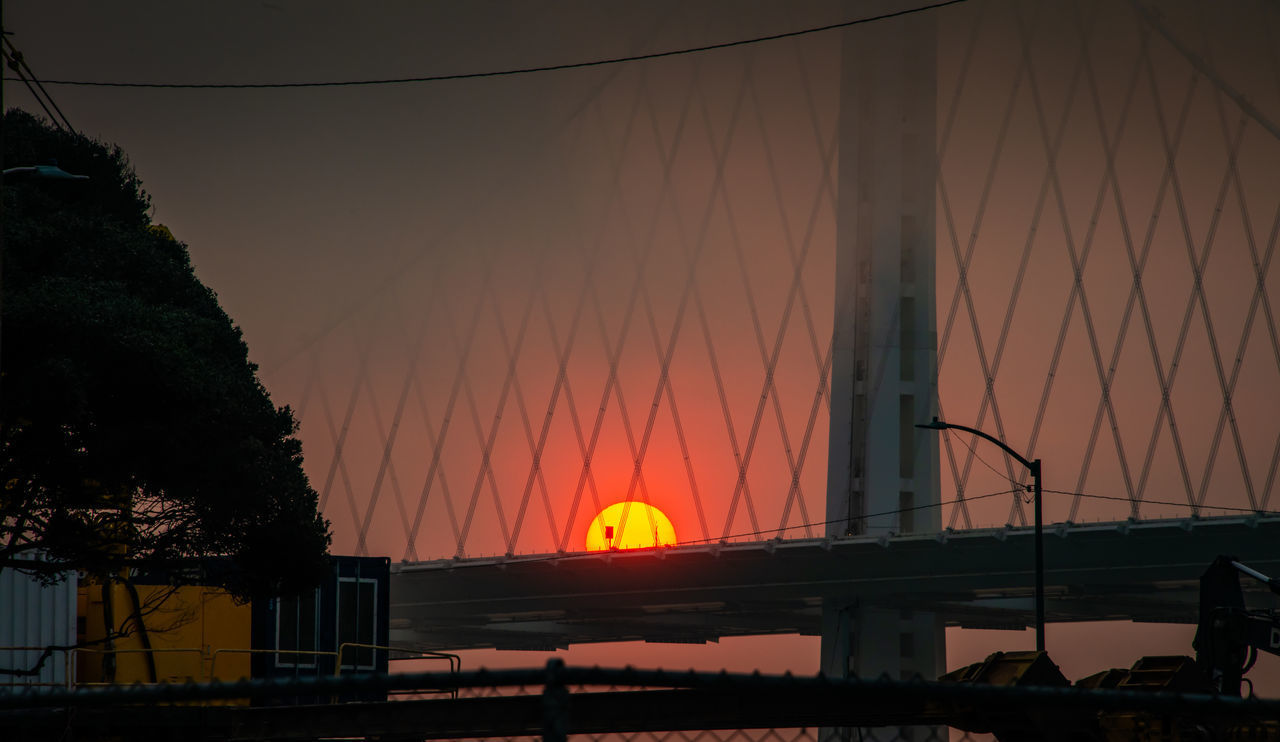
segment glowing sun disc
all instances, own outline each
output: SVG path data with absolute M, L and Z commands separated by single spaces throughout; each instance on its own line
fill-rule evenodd
M 658 508 L 635 501 L 628 503 L 622 502 L 608 506 L 597 515 L 588 528 L 585 544 L 588 551 L 606 550 L 613 548 L 621 549 L 650 548 L 662 545 L 675 545 L 676 535 L 670 519 Z M 626 510 L 626 522 L 621 523 Z

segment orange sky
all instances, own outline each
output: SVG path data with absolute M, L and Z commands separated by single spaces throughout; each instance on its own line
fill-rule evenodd
M 821 381 L 834 303 L 834 171 L 838 37 L 825 35 L 692 57 L 547 75 L 403 87 L 249 91 L 168 91 L 51 87 L 75 126 L 125 148 L 154 199 L 155 217 L 189 245 L 199 274 L 241 326 L 273 397 L 299 411 L 309 474 L 334 525 L 336 551 L 353 551 L 367 519 L 368 550 L 398 559 L 578 549 L 598 508 L 629 495 L 665 510 L 684 539 L 822 532 L 828 420 Z M 1280 143 L 1245 119 L 1234 170 L 1227 165 L 1241 113 L 1154 35 L 1148 76 L 1136 19 L 1121 6 L 1054 2 L 1020 20 L 1032 33 L 1031 73 L 1020 75 L 1019 18 L 976 2 L 939 12 L 939 132 L 945 131 L 938 198 L 938 334 L 946 342 L 939 391 L 947 418 L 989 429 L 1028 451 L 1052 358 L 1060 352 L 1033 454 L 1044 458 L 1046 488 L 1122 497 L 1142 486 L 1145 517 L 1184 515 L 1188 489 L 1209 506 L 1240 507 L 1276 488 L 1272 459 L 1280 432 L 1273 305 L 1254 305 L 1254 289 L 1280 204 Z M 691 46 L 843 21 L 839 2 L 777 4 L 579 3 L 560 7 L 498 2 L 475 9 L 403 2 L 371 15 L 339 3 L 280 2 L 200 9 L 166 4 L 7 4 L 5 26 L 44 79 L 227 81 L 351 79 L 523 67 Z M 1280 19 L 1242 0 L 1201 18 L 1205 5 L 1169 3 L 1166 20 L 1274 121 L 1280 114 L 1270 43 Z M 811 670 L 818 660 L 812 639 L 730 640 L 703 650 L 592 646 L 573 652 L 591 662 L 695 662 L 705 667 Z M 1185 627 L 1052 627 L 1073 652 L 1054 655 L 1070 676 L 1132 662 L 1121 654 L 1190 651 Z M 943 449 L 942 499 L 1009 489 L 999 455 L 981 446 L 965 474 L 967 447 L 954 439 L 957 473 Z M 1123 519 L 1128 503 L 1046 495 L 1046 520 Z M 1140 254 L 1150 235 L 1144 286 L 1150 330 L 1139 307 L 1121 324 L 1132 281 L 1125 235 Z M 1007 638 L 970 631 L 950 634 L 950 662 L 969 662 Z M 1017 520 L 1012 498 L 975 501 L 968 513 L 973 526 Z M 1158 386 L 1152 347 L 1166 376 L 1177 370 L 1169 397 L 1188 470 L 1184 478 Z M 1175 150 L 1177 183 L 1161 187 L 1167 155 L 1161 125 L 1173 131 L 1185 106 L 1187 123 Z M 1001 418 L 979 417 L 986 381 L 981 368 L 1001 351 L 994 387 Z M 1089 245 L 1082 276 L 1089 317 L 1077 301 L 1064 327 L 1077 257 Z M 971 292 L 947 322 L 972 234 Z M 1089 27 L 1089 75 L 1075 76 L 1079 21 Z M 1025 249 L 1029 256 L 1005 342 L 999 342 Z M 1111 413 L 1099 415 L 1100 375 L 1114 370 Z M 1206 248 L 1203 306 L 1192 303 L 1193 270 Z M 1113 192 L 1099 122 L 1109 138 L 1119 130 Z M 487 654 L 477 664 L 543 662 L 545 655 Z M 5 82 L 5 105 L 31 106 L 22 88 Z M 1280 292 L 1280 270 L 1269 268 L 1261 281 L 1271 297 Z M 1041 121 L 1058 153 L 1050 180 Z M 945 508 L 942 522 L 965 526 L 964 512 Z M 1235 404 L 1223 418 L 1224 381 Z

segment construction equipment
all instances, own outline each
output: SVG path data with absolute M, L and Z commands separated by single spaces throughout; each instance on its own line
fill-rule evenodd
M 1275 579 L 1262 574 L 1229 556 L 1219 556 L 1201 578 L 1199 623 L 1193 643 L 1196 653 L 1196 663 L 1203 680 L 1217 693 L 1239 696 L 1244 675 L 1253 665 L 1260 651 L 1280 656 L 1280 612 L 1275 609 L 1251 610 L 1246 608 L 1239 577 L 1243 574 L 1266 585 L 1273 593 L 1280 595 L 1280 587 Z
M 1242 574 L 1266 585 L 1273 593 L 1280 594 L 1280 582 L 1253 569 L 1231 556 L 1218 556 L 1201 577 L 1199 617 L 1193 645 L 1197 656 L 1143 656 L 1130 669 L 1111 668 L 1069 684 L 1045 652 L 996 652 L 981 662 L 947 673 L 940 681 L 976 684 L 1122 690 L 1151 693 L 1202 694 L 1238 697 L 1259 652 L 1280 655 L 1280 609 L 1248 609 L 1240 580 Z M 1051 715 L 1034 708 L 1019 708 L 998 716 L 958 713 L 949 723 L 967 731 L 991 733 L 1002 742 L 1037 739 L 1173 741 L 1219 739 L 1280 740 L 1280 720 L 1263 718 L 1230 718 L 1218 719 L 1168 718 L 1143 712 L 1111 710 L 1085 714 Z

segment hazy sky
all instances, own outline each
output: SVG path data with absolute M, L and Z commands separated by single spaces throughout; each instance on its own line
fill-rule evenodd
M 370 550 L 401 558 L 416 503 L 424 512 L 416 557 L 553 549 L 584 528 L 593 507 L 578 443 L 604 405 L 596 467 L 601 500 L 621 499 L 651 403 L 656 407 L 644 481 L 684 533 L 697 538 L 820 521 L 825 473 L 825 409 L 818 381 L 831 327 L 834 214 L 830 203 L 840 36 L 829 34 L 689 58 L 525 76 L 381 87 L 243 90 L 164 90 L 49 86 L 75 128 L 124 148 L 153 198 L 154 218 L 188 244 L 199 275 L 240 325 L 274 398 L 301 411 L 308 470 L 346 552 L 367 520 Z M 1280 367 L 1274 303 L 1254 303 L 1258 264 L 1269 298 L 1280 292 L 1280 270 L 1268 266 L 1280 200 L 1280 146 L 1167 43 L 1117 3 L 1050 3 L 1016 12 L 1016 4 L 975 2 L 939 12 L 939 130 L 953 132 L 944 146 L 938 208 L 938 297 L 943 406 L 951 420 L 978 423 L 986 386 L 982 365 L 1002 353 L 996 387 L 1007 439 L 1044 457 L 1050 487 L 1122 497 L 1142 486 L 1149 516 L 1185 515 L 1188 492 L 1211 506 L 1241 506 L 1276 489 Z M 551 65 L 749 38 L 866 16 L 885 4 L 616 2 L 315 2 L 10 2 L 3 25 L 42 80 L 209 83 L 308 82 L 435 75 Z M 1270 118 L 1280 115 L 1275 6 L 1241 1 L 1163 5 L 1167 25 Z M 818 656 L 811 639 L 773 639 L 708 649 L 702 663 L 813 670 Z M 526 483 L 530 458 L 562 356 L 567 357 L 577 422 L 559 399 L 546 448 L 546 482 Z M 957 442 L 955 474 L 944 451 L 943 498 L 1008 488 Z M 736 477 L 732 445 L 744 446 L 760 441 L 749 480 L 759 511 L 726 511 Z M 1127 517 L 1128 504 L 1055 498 L 1046 505 L 1050 520 Z M 1126 244 L 1146 258 L 1147 324 L 1140 306 L 1122 323 L 1133 280 Z M 1170 388 L 1188 471 L 1181 474 L 1150 347 Z M 780 335 L 774 406 L 758 407 L 766 357 Z M 974 524 L 1000 524 L 1013 516 L 1008 498 L 973 507 Z M 993 634 L 953 640 L 953 659 L 978 659 Z M 782 497 L 806 437 L 811 443 L 798 498 Z M 653 392 L 667 344 L 674 348 L 672 395 Z M 20 83 L 4 82 L 4 104 L 38 111 Z M 1083 266 L 1089 313 L 1073 297 L 1072 249 Z M 681 445 L 697 460 L 701 505 L 694 508 Z M 1189 633 L 1139 631 L 1180 653 Z M 1100 377 L 1114 368 L 1112 409 L 1100 411 Z M 957 276 L 971 244 L 971 294 L 957 293 Z M 1200 260 L 1207 301 L 1186 310 Z M 478 464 L 486 444 L 495 452 L 491 477 Z M 614 357 L 620 393 L 603 394 Z M 1240 404 L 1223 416 L 1223 385 Z M 1172 150 L 1178 180 L 1162 186 Z M 582 513 L 565 522 L 576 489 Z

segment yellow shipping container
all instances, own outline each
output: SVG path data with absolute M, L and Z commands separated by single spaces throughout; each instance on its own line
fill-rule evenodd
M 251 648 L 251 604 L 238 604 L 223 590 L 201 586 L 136 585 L 131 588 L 124 584 L 112 581 L 110 588 L 112 622 L 118 636 L 109 644 L 103 641 L 107 634 L 103 585 L 96 583 L 81 584 L 79 598 L 79 642 L 87 647 L 76 650 L 76 682 L 80 685 L 108 683 L 174 683 L 218 681 L 231 682 L 250 676 L 250 653 L 237 651 Z

